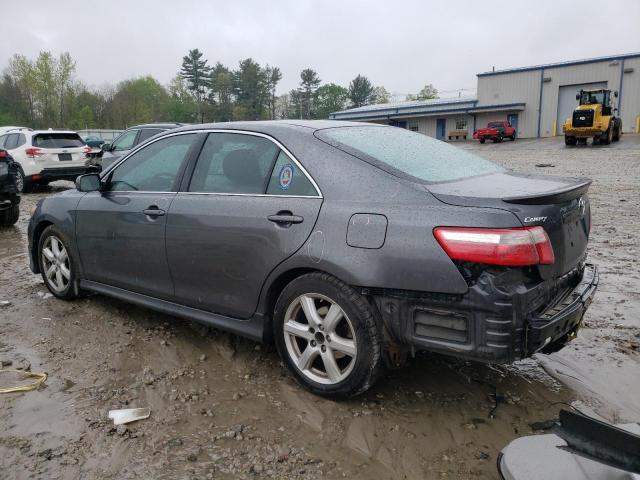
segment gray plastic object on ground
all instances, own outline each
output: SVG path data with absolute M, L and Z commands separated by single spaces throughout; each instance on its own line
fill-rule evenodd
M 504 480 L 535 480 L 539 479 L 550 480 L 640 480 L 640 475 L 620 470 L 569 452 L 557 447 L 566 447 L 567 443 L 555 434 L 545 434 L 522 437 L 513 441 L 502 450 L 498 460 L 498 469 Z M 620 428 L 635 434 L 640 434 L 640 424 L 632 424 L 617 425 Z

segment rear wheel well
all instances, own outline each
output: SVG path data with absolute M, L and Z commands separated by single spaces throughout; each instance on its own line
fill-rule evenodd
M 34 260 L 36 271 L 36 273 L 40 273 L 40 266 L 38 246 L 42 232 L 49 226 L 54 224 L 47 220 L 41 222 L 34 228 L 32 248 L 32 257 Z
M 266 298 L 264 316 L 265 321 L 263 331 L 263 339 L 265 343 L 273 343 L 273 311 L 274 313 L 276 303 L 282 291 L 290 282 L 299 277 L 306 274 L 315 272 L 322 273 L 328 273 L 320 270 L 309 268 L 296 268 L 282 273 L 272 282 L 267 291 Z

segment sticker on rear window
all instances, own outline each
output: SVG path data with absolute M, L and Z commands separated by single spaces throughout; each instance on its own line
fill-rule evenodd
M 290 186 L 292 182 L 294 173 L 294 167 L 290 164 L 286 164 L 281 168 L 279 175 L 279 188 L 282 190 L 287 190 Z

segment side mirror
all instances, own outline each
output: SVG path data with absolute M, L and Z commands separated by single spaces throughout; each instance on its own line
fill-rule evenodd
M 580 98 L 580 94 L 578 94 L 580 93 L 576 94 L 576 100 L 579 100 Z
M 87 192 L 100 191 L 102 186 L 100 176 L 96 173 L 90 173 L 77 177 L 75 184 L 76 184 L 76 189 L 81 192 Z
M 614 97 L 617 98 L 618 98 L 618 91 L 614 91 Z
M 103 143 L 101 146 L 102 153 L 103 152 L 111 151 L 112 147 L 112 144 L 110 143 Z

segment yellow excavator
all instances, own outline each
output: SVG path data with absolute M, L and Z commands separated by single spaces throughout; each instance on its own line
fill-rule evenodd
M 620 118 L 615 115 L 618 109 L 612 106 L 611 90 L 604 89 L 596 90 L 582 90 L 575 96 L 579 104 L 573 112 L 571 117 L 564 122 L 563 129 L 566 145 L 586 144 L 588 138 L 593 138 L 593 144 L 602 144 L 606 145 L 619 140 L 622 133 L 622 123 Z M 619 93 L 616 91 L 612 93 L 616 99 Z

